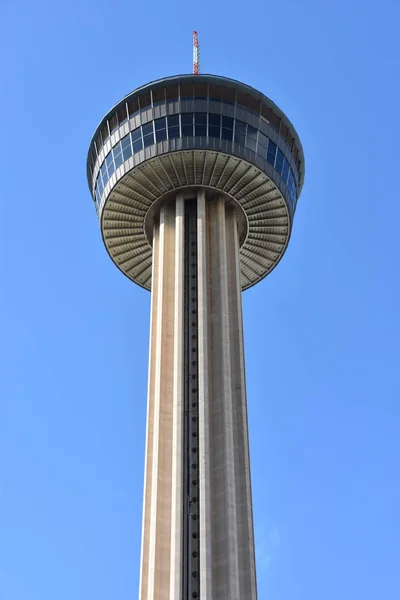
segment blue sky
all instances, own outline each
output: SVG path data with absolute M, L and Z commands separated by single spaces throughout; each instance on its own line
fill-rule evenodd
M 283 260 L 271 276 L 243 296 L 259 594 L 260 600 L 352 600 L 397 600 L 400 596 L 400 504 L 399 245 L 399 121 L 400 5 L 396 0 L 364 1 L 272 0 L 268 2 L 138 3 L 122 0 L 0 1 L 2 91 L 0 97 L 2 120 L 0 199 L 0 362 L 0 600 L 129 600 L 138 596 L 150 294 L 132 284 L 113 266 L 104 249 L 85 177 L 86 152 L 94 129 L 106 111 L 131 89 L 159 77 L 191 71 L 191 32 L 195 27 L 200 34 L 202 71 L 242 80 L 270 96 L 295 124 L 303 143 L 306 159 L 306 180 L 296 215 L 291 243 Z

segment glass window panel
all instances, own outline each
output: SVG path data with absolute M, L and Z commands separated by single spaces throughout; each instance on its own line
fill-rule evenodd
M 166 87 L 166 96 L 167 102 L 175 101 L 178 100 L 178 85 L 176 84 L 171 86 Z
M 98 189 L 96 187 L 95 194 L 96 200 L 99 205 L 100 202 L 100 194 Z
M 182 137 L 191 136 L 193 136 L 193 125 L 182 125 Z
M 141 110 L 151 105 L 151 100 L 150 91 L 148 91 L 139 95 L 139 100 L 140 108 Z
M 209 87 L 209 99 L 212 101 L 221 101 L 222 99 L 222 87 L 214 84 L 210 84 Z
M 164 117 L 160 118 L 155 120 L 155 130 L 158 131 L 166 128 L 166 118 Z
M 222 127 L 225 128 L 234 130 L 233 129 L 233 118 L 224 116 L 222 116 Z
M 143 136 L 153 133 L 153 122 L 149 122 L 142 126 L 143 134 Z
M 132 116 L 138 112 L 139 110 L 138 98 L 137 97 L 128 102 L 128 107 L 129 115 Z
M 221 120 L 221 115 L 219 115 L 211 113 L 210 115 L 209 113 L 209 125 L 218 126 L 219 128 Z
M 181 83 L 180 95 L 181 99 L 192 99 L 193 97 L 193 85 L 192 83 L 188 83 L 182 82 L 184 83 Z
M 168 126 L 179 126 L 179 115 L 170 115 L 172 116 L 168 116 Z
M 113 154 L 114 158 L 121 153 L 121 145 L 119 142 L 113 149 Z
M 207 113 L 194 113 L 195 117 L 195 124 L 198 125 L 202 124 L 206 125 L 207 121 Z
M 111 164 L 113 159 L 112 154 L 112 152 L 109 152 L 106 157 L 105 160 L 105 164 L 106 162 L 107 167 Z
M 279 148 L 277 152 L 275 168 L 280 175 L 282 173 L 284 158 L 283 154 Z
M 222 127 L 222 133 L 221 138 L 227 140 L 232 141 L 233 137 L 233 130 Z
M 107 169 L 106 164 L 104 161 L 100 169 L 104 184 L 107 180 Z
M 256 140 L 253 139 L 249 137 L 247 137 L 246 142 L 246 147 L 249 149 L 253 151 L 256 151 Z
M 206 136 L 207 134 L 207 128 L 206 124 L 202 124 L 198 125 L 196 123 L 195 128 L 195 135 L 198 136 Z
M 140 139 L 141 139 L 141 128 L 139 127 L 134 130 L 133 130 L 131 134 L 132 138 L 133 143 L 134 142 Z
M 167 139 L 167 136 L 166 129 L 161 129 L 157 131 L 156 132 L 156 141 L 159 142 L 163 141 Z
M 116 156 L 115 159 L 115 167 L 116 169 L 121 165 L 123 161 L 123 157 L 121 153 Z
M 136 153 L 142 150 L 143 145 L 142 143 L 142 139 L 141 137 L 135 141 L 133 141 L 133 152 Z
M 132 156 L 132 148 L 130 144 L 125 147 L 123 149 L 123 156 L 124 160 L 126 160 Z
M 246 133 L 246 123 L 243 122 L 239 120 L 236 120 L 235 123 L 235 129 L 236 133 L 242 134 L 245 135 Z
M 285 158 L 282 172 L 282 178 L 285 183 L 287 182 L 288 175 L 289 171 L 289 165 Z
M 275 163 L 275 159 L 276 151 L 277 147 L 275 143 L 270 140 L 269 143 L 268 147 L 267 160 L 273 167 Z
M 183 113 L 181 116 L 181 121 L 182 125 L 194 124 L 193 123 L 193 113 Z
M 219 138 L 220 136 L 220 128 L 219 126 L 209 125 L 209 136 Z
M 108 176 L 111 177 L 111 176 L 114 172 L 115 168 L 114 162 L 111 162 L 108 166 Z
M 253 140 L 257 140 L 257 129 L 249 125 L 248 124 L 247 131 L 247 137 Z
M 154 136 L 152 131 L 150 134 L 144 136 L 143 141 L 144 139 L 144 147 L 147 147 L 153 144 L 154 144 Z
M 171 139 L 178 138 L 180 137 L 179 126 L 169 126 L 168 129 L 168 138 Z
M 258 142 L 259 146 L 263 147 L 266 150 L 268 146 L 268 139 L 263 133 L 259 132 Z
M 158 104 L 166 102 L 165 101 L 165 89 L 164 87 L 160 87 L 152 90 L 153 102 L 154 105 Z
M 126 147 L 130 146 L 130 138 L 129 134 L 122 138 L 121 143 L 122 149 L 123 151 Z

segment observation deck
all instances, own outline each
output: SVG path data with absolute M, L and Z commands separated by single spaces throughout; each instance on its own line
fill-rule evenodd
M 271 100 L 253 88 L 232 79 L 211 75 L 179 75 L 154 81 L 133 91 L 112 108 L 98 126 L 90 144 L 87 163 L 88 182 L 99 218 L 103 240 L 110 257 L 126 276 L 146 289 L 151 289 L 152 267 L 152 224 L 157 208 L 163 201 L 176 196 L 178 190 L 189 191 L 204 187 L 207 198 L 222 196 L 236 207 L 239 225 L 241 289 L 247 289 L 268 275 L 281 259 L 289 241 L 294 214 L 304 181 L 304 157 L 300 140 L 291 122 Z

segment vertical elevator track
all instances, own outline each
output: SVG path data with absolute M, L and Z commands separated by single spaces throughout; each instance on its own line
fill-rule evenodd
M 184 454 L 184 480 L 183 545 L 184 549 L 183 568 L 183 593 L 182 600 L 190 600 L 200 597 L 199 532 L 199 483 L 198 479 L 199 463 L 198 420 L 199 416 L 198 399 L 198 313 L 197 301 L 198 281 L 197 256 L 197 201 L 188 199 L 185 203 L 184 230 Z

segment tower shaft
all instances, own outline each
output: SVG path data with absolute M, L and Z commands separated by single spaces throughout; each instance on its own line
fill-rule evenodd
M 247 415 L 241 297 L 238 221 L 235 207 L 221 196 L 207 200 L 204 188 L 193 192 L 178 192 L 175 198 L 161 205 L 153 227 L 152 293 L 144 502 L 140 591 L 140 600 L 188 600 L 194 598 L 205 600 L 257 600 Z

